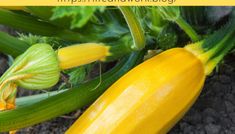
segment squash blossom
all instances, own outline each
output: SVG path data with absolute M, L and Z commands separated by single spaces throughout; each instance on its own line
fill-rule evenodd
M 17 87 L 18 86 L 27 89 L 35 90 L 38 89 L 43 89 L 48 88 L 54 85 L 58 82 L 60 74 L 60 69 L 59 64 L 56 53 L 49 44 L 36 44 L 31 47 L 24 53 L 18 57 L 16 59 L 11 67 L 1 76 L 0 81 L 0 110 L 10 109 L 14 108 L 15 104 L 16 91 Z
M 35 90 L 45 89 L 54 86 L 58 82 L 60 74 L 60 70 L 68 69 L 90 63 L 99 60 L 104 61 L 108 58 L 116 57 L 121 52 L 113 52 L 117 49 L 111 46 L 99 43 L 86 43 L 73 45 L 67 47 L 61 48 L 57 51 L 54 51 L 52 47 L 48 44 L 36 44 L 32 46 L 25 52 L 23 54 L 16 58 L 12 66 L 1 76 L 0 81 L 0 111 L 2 110 L 13 109 L 15 106 L 15 101 L 17 90 L 17 86 L 21 87 L 26 89 Z

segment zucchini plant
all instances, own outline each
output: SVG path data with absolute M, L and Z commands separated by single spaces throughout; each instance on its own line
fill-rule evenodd
M 189 23 L 201 22 L 201 17 L 196 13 L 205 12 L 204 7 L 198 8 L 195 13 L 196 8 L 189 9 L 185 7 L 86 7 L 6 7 L 0 8 L 0 24 L 19 30 L 19 37 L 15 37 L 4 32 L 0 32 L 0 52 L 15 58 L 12 64 L 0 79 L 0 132 L 11 131 L 27 127 L 57 117 L 88 105 L 92 104 L 82 116 L 65 132 L 69 134 L 87 133 L 167 133 L 182 117 L 193 104 L 199 95 L 206 78 L 223 59 L 225 55 L 233 50 L 235 42 L 235 9 L 224 16 L 225 20 L 216 20 L 224 25 L 220 27 L 210 27 L 204 32 Z M 97 62 L 103 62 L 102 66 L 107 66 L 111 62 L 115 61 L 116 65 L 110 68 L 96 77 L 85 79 L 91 71 L 86 64 L 93 64 Z M 18 87 L 30 90 L 39 90 L 53 88 L 54 90 L 47 93 L 17 98 Z M 67 83 L 60 77 L 64 75 L 70 75 L 69 79 L 81 77 L 82 82 L 74 86 L 63 86 Z M 156 51 L 155 56 L 149 55 L 148 51 Z M 143 61 L 144 56 L 153 58 Z M 193 17 L 198 20 L 190 21 Z M 80 71 L 81 67 L 87 68 Z M 78 83 L 76 78 L 74 83 Z
M 173 48 L 161 53 L 137 66 L 123 76 L 102 94 L 100 98 L 90 106 L 76 122 L 72 126 L 66 133 L 71 134 L 80 133 L 78 134 L 91 133 L 95 134 L 106 133 L 137 133 L 144 134 L 142 133 L 160 134 L 168 132 L 193 104 L 201 92 L 206 76 L 210 74 L 217 64 L 221 61 L 225 54 L 229 52 L 234 47 L 235 23 L 235 14 L 233 14 L 229 23 L 220 30 L 210 36 L 203 41 L 188 45 L 183 48 Z

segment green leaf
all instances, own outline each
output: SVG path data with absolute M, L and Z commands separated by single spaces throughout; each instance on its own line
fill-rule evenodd
M 161 15 L 163 19 L 173 22 L 177 23 L 180 28 L 190 37 L 193 42 L 199 41 L 200 37 L 197 33 L 192 27 L 192 26 L 187 23 L 181 16 L 180 8 L 177 6 L 168 6 L 170 7 L 166 6 L 162 6 L 164 7 L 158 7 L 158 11 L 159 10 Z
M 94 67 L 94 64 L 96 63 L 93 63 L 89 64 L 82 66 L 67 70 L 62 71 L 68 76 L 69 76 L 67 80 L 60 86 L 60 90 L 63 89 L 65 89 L 78 86 L 82 83 L 87 80 L 91 72 Z
M 160 6 L 158 7 L 157 7 L 160 12 L 160 14 L 162 17 L 163 18 L 169 21 L 175 22 L 180 16 L 180 8 L 177 6 Z
M 103 12 L 105 9 L 105 7 L 89 6 L 70 6 L 68 7 L 55 7 L 53 10 L 53 14 L 51 18 L 51 20 L 54 20 L 59 19 L 64 17 L 68 17 L 71 18 L 71 29 L 77 28 L 81 28 L 82 27 L 91 19 L 93 15 L 97 10 L 101 12 Z
M 173 25 L 167 25 L 163 27 L 157 38 L 157 42 L 159 47 L 163 50 L 166 50 L 172 48 L 176 46 L 178 40 L 178 36 L 175 30 L 172 26 Z
M 198 7 L 192 6 L 184 6 L 180 7 L 180 10 L 182 18 L 189 23 L 189 24 L 194 26 L 198 28 L 199 30 L 200 28 L 201 27 L 208 27 L 209 24 L 208 21 L 206 14 L 208 11 L 207 12 L 207 7 L 203 6 L 196 6 Z
M 52 46 L 56 46 L 60 47 L 62 43 L 62 41 L 60 39 L 53 37 L 40 36 L 36 35 L 29 34 L 27 35 L 23 34 L 19 34 L 19 35 L 18 39 L 23 41 L 26 42 L 29 46 L 33 46 L 32 45 L 40 43 L 45 44 L 50 44 Z
M 76 86 L 80 83 L 84 81 L 85 78 L 87 73 L 86 72 L 86 68 L 83 66 L 76 68 L 71 70 L 68 74 L 70 77 L 69 78 L 69 82 L 72 86 Z
M 221 19 L 230 14 L 231 14 L 232 11 L 234 7 L 230 6 L 214 6 L 210 7 L 211 6 L 207 7 L 204 8 L 206 8 L 206 12 L 205 14 L 209 23 L 212 24 L 218 23 Z

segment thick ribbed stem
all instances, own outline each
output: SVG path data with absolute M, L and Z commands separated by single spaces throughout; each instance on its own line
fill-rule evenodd
M 185 47 L 187 49 L 191 51 L 202 61 L 205 66 L 205 73 L 208 75 L 213 71 L 216 66 L 224 57 L 234 46 L 235 44 L 235 26 L 234 28 L 235 22 L 235 13 L 234 11 L 229 22 L 222 28 L 213 34 L 203 41 L 198 43 L 189 45 Z
M 176 19 L 176 22 L 182 30 L 184 30 L 186 34 L 190 37 L 193 42 L 195 42 L 199 40 L 200 38 L 200 37 L 192 27 L 184 20 L 182 19 L 184 18 L 180 17 Z
M 19 55 L 25 51 L 30 46 L 27 43 L 18 39 L 3 32 L 0 32 L 0 51 L 6 54 L 10 54 L 11 56 L 15 57 Z
M 127 6 L 123 7 L 125 6 L 120 6 L 119 8 L 121 11 L 129 27 L 129 29 L 131 33 L 133 39 L 134 45 L 133 43 L 132 49 L 136 50 L 140 50 L 144 48 L 145 46 L 146 40 L 145 42 L 145 37 L 143 29 L 141 26 L 140 22 L 139 21 L 136 17 L 134 13 L 131 9 L 132 8 Z

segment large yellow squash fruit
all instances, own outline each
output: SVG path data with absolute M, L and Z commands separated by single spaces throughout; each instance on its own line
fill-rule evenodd
M 200 93 L 205 80 L 205 73 L 204 66 L 200 60 L 195 55 L 183 48 L 175 48 L 166 51 L 144 62 L 136 67 L 126 74 L 115 83 L 93 104 L 85 112 L 72 126 L 67 132 L 67 134 L 157 134 L 162 134 L 167 133 L 186 112 L 192 105 Z

